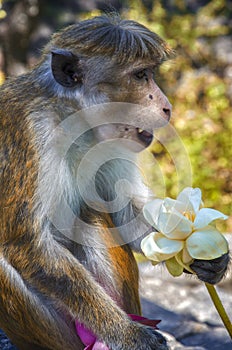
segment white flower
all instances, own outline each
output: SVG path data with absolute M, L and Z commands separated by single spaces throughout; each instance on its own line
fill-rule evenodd
M 179 194 L 176 200 L 170 198 L 160 199 L 156 199 L 144 206 L 143 212 L 145 219 L 159 232 L 153 232 L 143 239 L 141 243 L 141 247 L 145 255 L 148 259 L 153 260 L 154 264 L 162 261 L 166 261 L 166 265 L 169 271 L 172 275 L 177 276 L 182 273 L 184 268 L 188 267 L 193 261 L 193 259 L 198 259 L 209 260 L 217 258 L 228 252 L 228 244 L 225 238 L 211 223 L 217 219 L 227 219 L 228 217 L 222 213 L 216 210 L 208 208 L 203 208 L 203 204 L 201 198 L 201 190 L 198 188 L 194 188 L 187 187 Z

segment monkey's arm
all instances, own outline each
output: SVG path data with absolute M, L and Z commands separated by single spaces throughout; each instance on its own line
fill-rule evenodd
M 230 258 L 229 257 L 229 253 L 226 253 L 220 257 L 212 260 L 200 260 L 196 259 L 190 266 L 192 270 L 196 273 L 199 279 L 203 281 L 211 284 L 215 284 L 221 281 L 227 270 Z

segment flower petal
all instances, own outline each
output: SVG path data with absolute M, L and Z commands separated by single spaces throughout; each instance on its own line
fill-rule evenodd
M 75 323 L 77 333 L 84 345 L 87 345 L 94 344 L 94 343 L 96 340 L 96 336 L 87 328 L 82 324 L 77 321 Z
M 109 350 L 108 346 L 102 342 L 97 340 L 94 344 L 92 348 L 92 350 Z M 88 350 L 88 348 L 87 348 L 83 350 Z
M 181 201 L 172 199 L 168 197 L 163 200 L 163 207 L 165 207 L 166 211 L 169 212 L 177 212 L 181 213 L 185 211 L 186 211 L 186 203 L 185 203 Z
M 184 244 L 182 241 L 170 240 L 160 233 L 156 232 L 153 232 L 147 236 L 142 240 L 141 244 L 141 248 L 145 255 L 148 259 L 153 260 L 159 262 L 166 260 L 172 257 L 178 253 L 183 248 Z
M 185 211 L 194 211 L 194 213 L 197 213 L 201 204 L 201 190 L 198 188 L 196 188 L 186 187 L 182 192 L 181 191 L 177 197 L 177 200 L 182 202 L 185 203 L 186 207 Z
M 182 257 L 181 258 L 182 262 L 186 265 L 190 265 L 194 260 L 190 255 L 187 249 L 186 250 L 186 246 L 181 253 L 182 253 Z
M 194 227 L 197 229 L 202 228 L 206 226 L 212 221 L 216 220 L 217 219 L 221 219 L 225 220 L 229 217 L 218 211 L 213 209 L 207 208 L 204 208 L 200 209 L 194 221 Z
M 186 241 L 186 246 L 188 251 L 192 258 L 196 259 L 209 260 L 217 258 L 228 252 L 228 243 L 224 236 L 215 228 L 212 226 L 207 226 L 193 233 Z
M 142 324 L 145 325 L 146 325 L 155 329 L 158 329 L 157 324 L 161 322 L 161 320 L 150 319 L 143 317 L 139 315 L 132 314 L 128 314 L 128 315 L 132 320 Z
M 156 228 L 161 208 L 163 202 L 164 201 L 160 199 L 156 199 L 144 205 L 143 210 L 143 214 L 148 223 Z
M 184 216 L 177 212 L 175 213 L 160 213 L 158 221 L 158 230 L 164 234 L 167 238 L 172 239 L 177 239 L 179 240 L 186 239 L 192 231 L 192 222 L 190 221 Z
M 173 257 L 169 259 L 165 262 L 167 268 L 169 272 L 172 276 L 176 277 L 180 276 L 183 272 L 184 268 L 180 265 L 179 264 L 175 258 L 176 257 Z

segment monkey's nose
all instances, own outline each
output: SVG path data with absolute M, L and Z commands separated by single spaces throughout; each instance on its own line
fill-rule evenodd
M 171 109 L 167 108 L 163 108 L 164 116 L 164 117 L 168 122 L 170 120 L 171 116 Z

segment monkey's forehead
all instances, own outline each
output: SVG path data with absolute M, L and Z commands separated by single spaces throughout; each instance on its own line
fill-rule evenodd
M 123 20 L 117 15 L 106 15 L 93 18 L 68 27 L 59 33 L 55 33 L 51 42 L 51 46 L 64 48 L 70 50 L 74 53 L 86 56 L 102 56 L 113 57 L 120 63 L 125 63 L 140 59 L 145 59 L 148 61 L 155 61 L 159 64 L 168 59 L 173 55 L 173 52 L 164 40 L 144 26 L 134 21 L 128 20 Z M 48 51 L 50 47 L 46 47 Z

